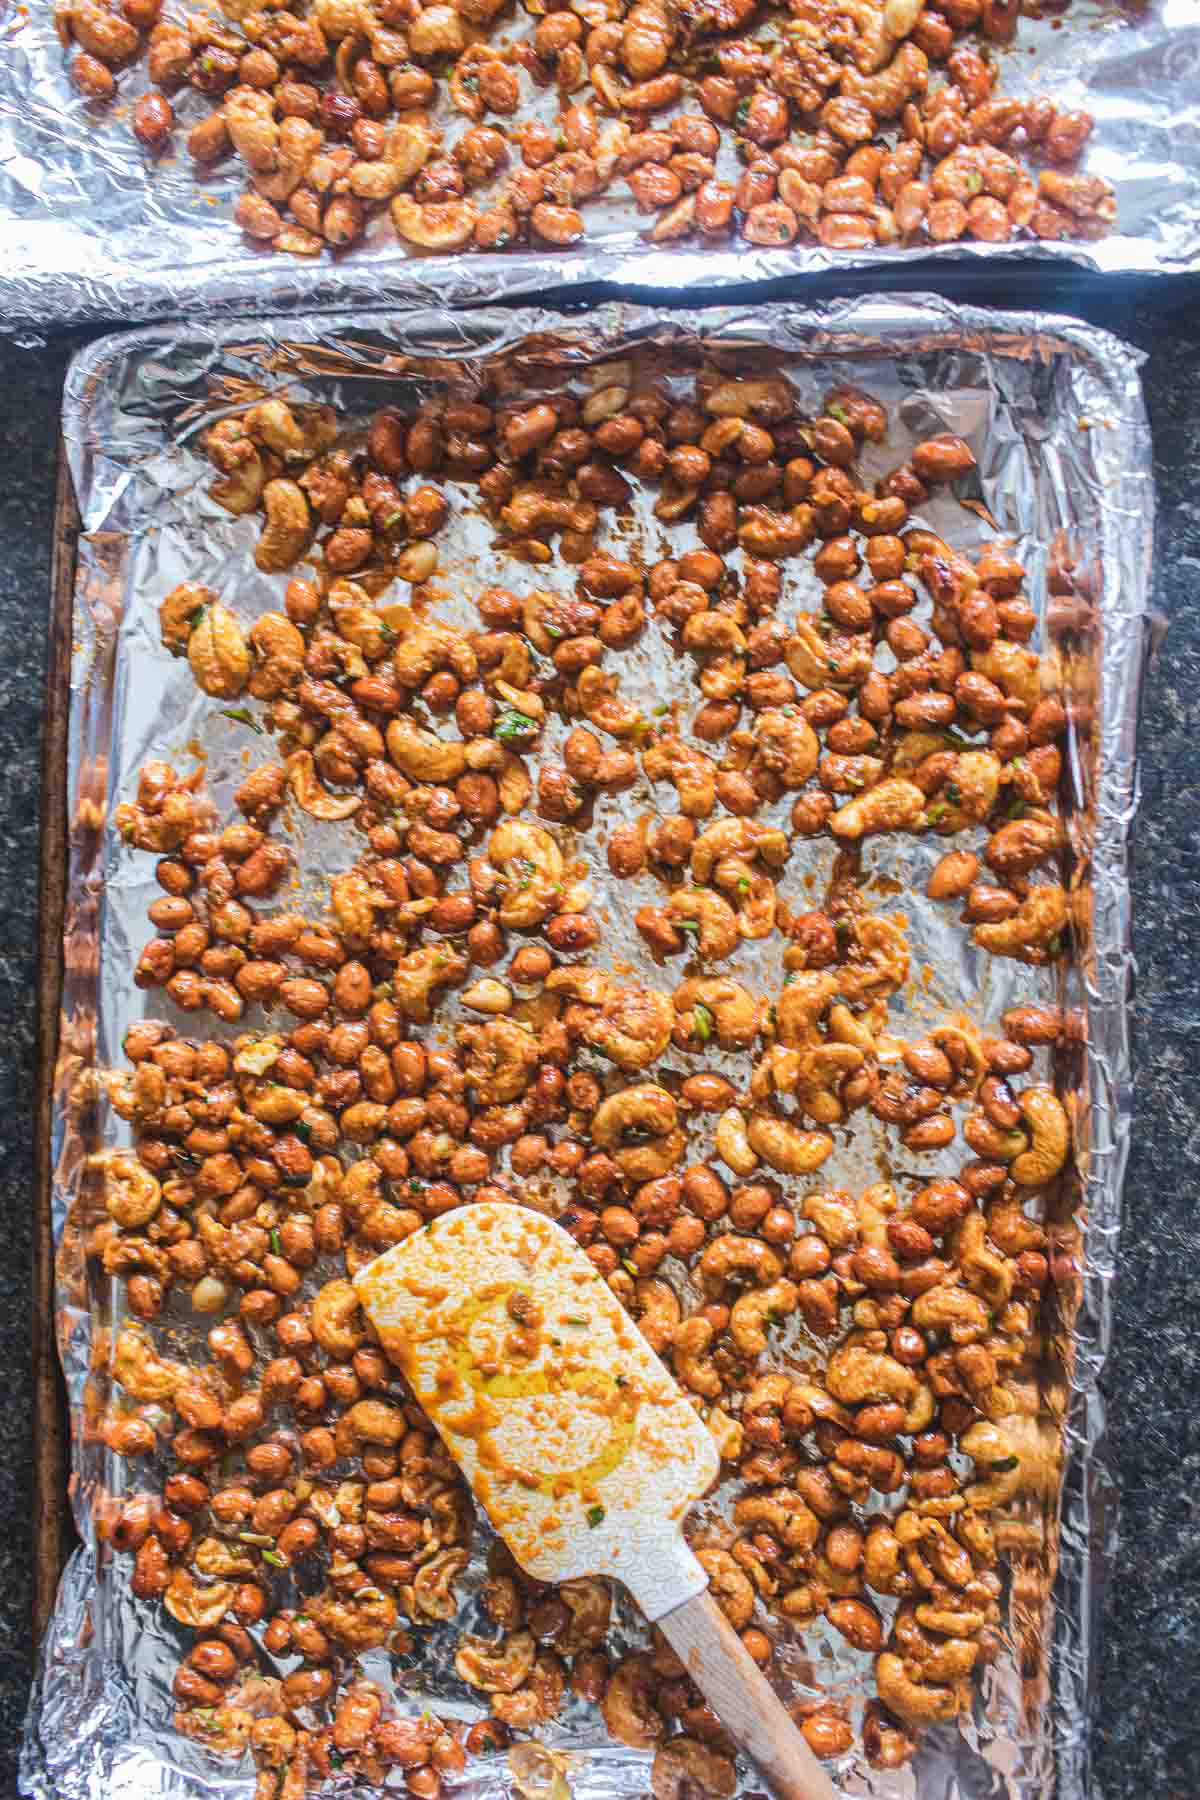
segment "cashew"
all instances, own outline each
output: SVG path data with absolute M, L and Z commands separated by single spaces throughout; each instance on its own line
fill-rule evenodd
M 913 1372 L 890 1356 L 858 1345 L 843 1345 L 831 1356 L 825 1374 L 825 1385 L 835 1398 L 847 1405 L 854 1406 L 869 1401 L 895 1400 L 907 1406 L 917 1393 L 919 1383 Z
M 788 1488 L 781 1487 L 741 1497 L 734 1505 L 734 1519 L 739 1528 L 751 1533 L 762 1531 L 770 1533 L 790 1552 L 800 1554 L 813 1550 L 820 1533 L 820 1521 L 800 1496 Z
M 731 1758 L 695 1738 L 680 1735 L 657 1748 L 650 1773 L 650 1790 L 654 1800 L 688 1800 L 695 1795 L 711 1796 L 713 1800 L 731 1800 L 737 1786 L 735 1766 Z
M 742 1112 L 736 1108 L 729 1108 L 722 1113 L 718 1121 L 714 1136 L 714 1149 L 717 1156 L 735 1174 L 742 1177 L 748 1176 L 758 1167 L 759 1159 L 750 1144 L 746 1129 L 746 1121 Z
M 610 1625 L 612 1609 L 612 1593 L 607 1583 L 598 1577 L 582 1577 L 562 1583 L 557 1587 L 557 1594 L 567 1607 L 571 1616 L 568 1626 L 556 1639 L 556 1647 L 563 1656 L 572 1656 L 584 1650 L 595 1648 L 603 1643 Z
M 856 839 L 872 833 L 914 829 L 923 821 L 926 802 L 924 791 L 902 777 L 889 777 L 870 790 L 857 796 L 833 814 L 829 821 L 830 830 L 840 837 Z
M 989 1310 L 976 1295 L 958 1287 L 939 1285 L 925 1291 L 912 1303 L 911 1320 L 919 1329 L 947 1331 L 955 1344 L 964 1344 L 976 1341 L 987 1333 L 990 1322 Z
M 880 1700 L 903 1721 L 919 1724 L 929 1724 L 951 1720 L 960 1712 L 963 1697 L 954 1687 L 930 1685 L 913 1681 L 907 1673 L 904 1661 L 893 1652 L 884 1652 L 877 1659 L 875 1665 L 875 1683 Z
M 519 1024 L 509 1019 L 497 1018 L 482 1026 L 466 1027 L 460 1034 L 460 1041 L 470 1052 L 464 1072 L 480 1106 L 505 1105 L 520 1098 L 536 1074 L 539 1064 L 539 1055 L 536 1038 Z
M 311 526 L 308 502 L 304 492 L 296 483 L 285 479 L 276 479 L 267 483 L 262 493 L 262 505 L 268 519 L 255 550 L 255 563 L 262 572 L 278 572 L 286 570 L 294 564 L 308 543 Z
M 619 1166 L 630 1181 L 645 1182 L 667 1173 L 679 1162 L 685 1147 L 685 1135 L 679 1127 L 676 1103 L 668 1091 L 652 1083 L 643 1083 L 606 1097 L 592 1118 L 592 1138 L 600 1149 L 612 1151 Z M 621 1141 L 629 1132 L 646 1133 L 651 1141 L 626 1144 Z
M 131 1397 L 140 1402 L 161 1402 L 170 1398 L 187 1373 L 185 1366 L 160 1357 L 148 1337 L 131 1323 L 123 1327 L 113 1346 L 111 1368 L 112 1377 Z
M 451 985 L 466 975 L 468 966 L 466 959 L 446 945 L 431 942 L 398 959 L 391 969 L 392 999 L 404 1016 L 417 1022 L 426 1022 L 431 1015 L 432 997 L 438 988 Z
M 557 843 L 546 829 L 521 820 L 506 820 L 493 831 L 488 846 L 488 859 L 504 876 L 504 885 L 500 891 L 499 921 L 508 928 L 525 929 L 540 923 L 558 906 L 563 870 L 563 857 Z
M 533 1633 L 522 1629 L 494 1642 L 469 1634 L 461 1636 L 455 1658 L 455 1669 L 460 1678 L 482 1691 L 511 1693 L 522 1686 L 532 1672 L 537 1648 Z
M 716 767 L 707 756 L 676 738 L 663 735 L 645 749 L 642 758 L 644 771 L 652 781 L 665 780 L 672 782 L 676 788 L 682 813 L 689 818 L 705 818 L 712 813 L 716 799 Z
M 991 953 L 1037 963 L 1044 962 L 1068 921 L 1069 911 L 1065 890 L 1059 884 L 1044 884 L 1033 888 L 1016 912 L 1007 920 L 976 925 L 971 940 Z
M 697 1551 L 697 1559 L 708 1574 L 710 1591 L 731 1625 L 739 1631 L 748 1624 L 753 1614 L 755 1602 L 754 1588 L 750 1580 L 729 1552 L 715 1548 L 703 1548 Z
M 703 884 L 709 881 L 718 863 L 727 858 L 759 856 L 770 865 L 780 867 L 786 860 L 789 846 L 786 834 L 777 829 L 766 827 L 747 819 L 730 817 L 721 820 L 708 827 L 696 838 L 691 855 L 691 870 L 696 881 Z
M 752 1043 L 760 1028 L 761 1007 L 741 984 L 727 977 L 689 977 L 674 991 L 673 1000 L 676 1011 L 683 1015 L 692 1014 L 692 1033 L 705 1042 L 715 1024 L 718 1043 L 722 1049 L 745 1049 Z
M 219 1624 L 233 1601 L 235 1590 L 230 1582 L 218 1582 L 206 1587 L 199 1586 L 187 1569 L 177 1568 L 172 1572 L 163 1600 L 166 1609 L 179 1623 L 197 1630 L 211 1630 Z
M 1065 1109 L 1052 1087 L 1036 1085 L 1023 1090 L 1017 1103 L 1032 1132 L 1032 1146 L 1013 1160 L 1010 1171 L 1014 1180 L 1024 1187 L 1041 1186 L 1054 1177 L 1065 1164 L 1070 1142 L 1070 1127 Z
M 788 714 L 768 708 L 760 713 L 755 724 L 755 757 L 769 773 L 773 775 L 789 790 L 803 787 L 816 770 L 820 755 L 820 743 L 811 725 L 800 713 Z
M 760 1355 L 767 1347 L 766 1324 L 781 1319 L 795 1310 L 798 1300 L 796 1287 L 790 1280 L 783 1279 L 762 1290 L 742 1295 L 732 1306 L 729 1327 L 734 1346 L 746 1356 Z
M 132 1153 L 117 1153 L 104 1160 L 104 1204 L 111 1218 L 124 1229 L 135 1229 L 147 1223 L 159 1210 L 161 1203 L 161 1185 L 151 1172 Z
M 672 1345 L 673 1360 L 679 1380 L 693 1392 L 713 1400 L 721 1394 L 723 1386 L 721 1377 L 707 1355 L 715 1333 L 712 1325 L 700 1315 L 684 1320 L 675 1330 Z
M 418 248 L 444 252 L 463 248 L 471 239 L 478 215 L 475 206 L 466 200 L 420 204 L 408 194 L 401 193 L 394 196 L 390 206 L 391 218 L 398 235 L 408 243 Z
M 204 607 L 187 640 L 187 656 L 194 678 L 203 691 L 216 698 L 234 698 L 243 691 L 250 673 L 251 659 L 246 639 L 235 617 L 220 601 L 214 599 Z
M 700 1258 L 695 1270 L 701 1286 L 709 1298 L 720 1295 L 730 1279 L 748 1280 L 760 1287 L 778 1282 L 783 1272 L 779 1256 L 761 1239 L 729 1233 L 724 1233 L 710 1241 Z
M 833 1141 L 826 1132 L 803 1130 L 789 1121 L 764 1113 L 754 1113 L 747 1122 L 747 1137 L 752 1148 L 774 1169 L 785 1174 L 807 1174 L 819 1167 L 833 1151 Z
M 617 1741 L 635 1749 L 649 1749 L 665 1736 L 665 1724 L 653 1701 L 654 1679 L 651 1659 L 642 1652 L 624 1657 L 609 1680 L 600 1706 L 607 1730 Z
M 640 1277 L 635 1286 L 639 1329 L 651 1348 L 659 1354 L 671 1344 L 681 1316 L 679 1299 L 672 1288 L 663 1280 Z
M 385 734 L 388 753 L 393 763 L 412 780 L 419 783 L 444 786 L 451 784 L 467 770 L 466 749 L 461 742 L 444 740 L 435 733 L 419 728 L 407 714 L 389 721 Z
M 306 1600 L 305 1612 L 319 1627 L 352 1652 L 359 1652 L 384 1644 L 395 1628 L 397 1617 L 397 1606 L 392 1596 L 372 1587 L 352 1596 L 344 1596 L 331 1591 Z
M 316 777 L 312 753 L 306 750 L 297 750 L 285 759 L 289 786 L 298 804 L 312 817 L 325 822 L 343 820 L 352 816 L 362 805 L 362 794 L 338 797 L 330 793 Z
M 348 1280 L 337 1278 L 326 1283 L 314 1296 L 311 1306 L 311 1326 L 319 1346 L 340 1361 L 348 1361 L 365 1340 L 365 1329 L 356 1291 Z
M 590 1017 L 583 1028 L 587 1041 L 628 1073 L 640 1072 L 658 1059 L 670 1044 L 674 1015 L 672 1005 L 667 996 L 653 989 L 638 986 L 612 989 L 605 998 L 599 1014 Z
M 707 962 L 727 957 L 736 948 L 739 938 L 737 919 L 729 905 L 716 894 L 706 889 L 680 889 L 670 896 L 664 910 L 671 923 L 686 933 L 698 957 Z

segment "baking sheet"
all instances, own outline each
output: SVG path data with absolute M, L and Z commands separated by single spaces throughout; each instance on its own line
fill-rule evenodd
M 499 367 L 529 392 L 577 379 L 588 363 L 632 352 L 690 381 L 699 360 L 779 360 L 809 404 L 834 380 L 854 379 L 892 410 L 887 465 L 914 439 L 941 428 L 961 431 L 979 455 L 980 499 L 1030 571 L 1030 590 L 1071 695 L 1069 830 L 1073 861 L 1075 952 L 1061 997 L 1079 1010 L 1080 1029 L 1055 1074 L 1076 1103 L 1078 1181 L 1063 1184 L 1047 1217 L 1057 1283 L 1045 1325 L 1044 1414 L 1064 1427 L 1065 1486 L 1027 1519 L 1044 1548 L 1014 1568 L 1004 1653 L 983 1677 L 972 1718 L 929 1734 L 908 1770 L 875 1772 L 853 1751 L 836 1768 L 843 1793 L 887 1800 L 1090 1797 L 1087 1725 L 1094 1690 L 1099 1602 L 1116 1524 L 1099 1381 L 1107 1348 L 1128 1118 L 1129 911 L 1124 849 L 1135 796 L 1134 729 L 1146 634 L 1153 509 L 1148 438 L 1133 353 L 1108 336 L 1059 318 L 991 314 L 924 298 L 848 301 L 808 312 L 786 306 L 664 315 L 610 305 L 569 323 L 540 311 L 306 317 L 242 327 L 157 329 L 99 342 L 76 359 L 68 382 L 63 429 L 83 522 L 76 589 L 69 783 L 71 855 L 54 1149 L 59 1341 L 74 1423 L 72 1503 L 83 1546 L 68 1568 L 44 1648 L 22 1760 L 22 1791 L 50 1800 L 250 1793 L 253 1775 L 218 1764 L 172 1730 L 170 1621 L 131 1598 L 128 1563 L 97 1543 L 91 1512 L 98 1498 L 139 1481 L 89 1433 L 88 1376 L 95 1334 L 110 1322 L 113 1293 L 89 1283 L 81 1251 L 89 1200 L 81 1180 L 88 1151 L 121 1138 L 89 1072 L 116 1062 L 129 1020 L 171 1011 L 163 997 L 134 989 L 128 979 L 154 895 L 153 859 L 124 849 L 107 820 L 148 753 L 187 759 L 198 740 L 218 809 L 265 746 L 209 704 L 158 644 L 157 600 L 181 578 L 232 589 L 243 617 L 275 604 L 286 578 L 262 576 L 251 561 L 257 522 L 232 520 L 210 502 L 198 439 L 216 412 L 267 387 L 359 417 Z M 937 1001 L 995 1019 L 1005 1005 L 1052 993 L 1057 974 L 975 956 L 920 897 L 935 845 L 887 838 L 871 846 L 870 863 L 902 881 L 911 955 L 936 969 Z M 546 1738 L 586 1752 L 573 1780 L 581 1800 L 645 1794 L 647 1758 L 604 1743 L 594 1714 L 566 1712 Z M 460 513 L 441 541 L 445 615 L 453 617 L 455 575 L 537 586 L 562 573 L 498 561 L 489 530 L 448 483 Z M 405 1704 L 475 1717 L 479 1698 L 446 1673 L 458 1625 L 434 1636 L 423 1659 L 370 1673 L 398 1680 Z M 784 1670 L 789 1698 L 827 1688 L 868 1693 L 869 1666 L 818 1628 Z M 920 516 L 957 546 L 973 549 L 993 533 L 978 515 L 943 495 Z M 860 1114 L 825 1173 L 860 1186 L 874 1147 Z M 606 954 L 638 956 L 628 918 L 647 895 L 607 892 Z M 472 1763 L 456 1790 L 480 1800 L 509 1792 L 506 1762 Z M 623 684 L 633 699 L 662 692 L 653 662 L 640 646 L 623 659 Z M 346 847 L 329 834 L 312 860 L 336 867 Z M 644 555 L 672 534 L 638 519 Z M 792 853 L 798 876 L 812 867 L 812 844 Z M 637 809 L 637 788 L 611 805 Z
M 182 143 L 188 129 L 208 112 L 207 100 L 187 89 L 174 99 L 180 119 L 174 151 L 157 161 L 146 156 L 129 131 L 129 110 L 148 86 L 143 63 L 121 74 L 116 105 L 98 110 L 72 88 L 50 5 L 0 0 L 0 331 L 235 310 L 370 305 L 480 304 L 594 282 L 683 293 L 698 286 L 719 289 L 807 272 L 901 266 L 927 257 L 976 267 L 1034 255 L 1108 271 L 1172 272 L 1200 265 L 1200 12 L 1192 0 L 1081 0 L 1021 20 L 1016 45 L 999 51 L 1002 93 L 1048 95 L 1062 105 L 1090 109 L 1098 124 L 1082 166 L 1115 184 L 1118 229 L 1096 243 L 974 242 L 831 253 L 814 243 L 774 251 L 736 242 L 721 250 L 652 246 L 641 237 L 649 224 L 625 190 L 584 207 L 587 237 L 576 249 L 426 257 L 407 251 L 381 216 L 360 248 L 311 262 L 251 246 L 231 218 L 243 181 L 232 161 L 199 181 Z M 505 37 L 526 36 L 538 21 L 521 13 L 503 27 Z M 184 18 L 182 0 L 168 0 L 163 18 Z

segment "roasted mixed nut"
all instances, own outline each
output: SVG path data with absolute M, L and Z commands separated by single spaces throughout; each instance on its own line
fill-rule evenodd
M 1077 167 L 1094 125 L 1089 112 L 1002 94 L 1000 53 L 1017 34 L 1018 6 L 1005 0 L 797 0 L 766 6 L 735 0 L 700 6 L 689 0 L 526 0 L 517 12 L 499 0 L 320 0 L 283 11 L 226 2 L 224 20 L 202 11 L 180 20 L 161 16 L 161 0 L 59 0 L 57 17 L 77 88 L 93 102 L 113 98 L 119 72 L 144 53 L 152 89 L 135 102 L 130 126 L 150 157 L 163 154 L 177 126 L 171 98 L 190 89 L 216 103 L 187 133 L 187 149 L 201 176 L 233 156 L 248 182 L 233 215 L 250 240 L 304 258 L 356 244 L 384 213 L 397 237 L 417 253 L 573 245 L 586 236 L 585 210 L 631 204 L 650 242 L 745 240 L 770 249 L 812 240 L 833 251 L 957 241 L 1097 239 L 1113 228 L 1117 204 L 1110 183 Z
M 868 900 L 864 844 L 888 834 L 945 841 L 927 886 L 985 953 L 1043 966 L 1064 954 L 1070 914 L 1056 801 L 1066 709 L 1017 561 L 999 539 L 969 558 L 916 521 L 932 490 L 969 480 L 976 459 L 962 438 L 936 434 L 868 485 L 859 472 L 890 432 L 883 406 L 851 385 L 831 389 L 813 414 L 778 369 L 672 371 L 634 357 L 521 390 L 510 374 L 353 425 L 272 397 L 220 420 L 206 437 L 217 504 L 259 520 L 257 568 L 281 576 L 279 606 L 249 619 L 238 594 L 187 584 L 161 597 L 161 643 L 271 756 L 244 774 L 232 819 L 218 818 L 204 774 L 150 761 L 115 821 L 128 846 L 155 856 L 159 888 L 134 979 L 178 1010 L 132 1024 L 108 1089 L 132 1146 L 96 1157 L 91 1254 L 124 1285 L 125 1313 L 96 1356 L 88 1424 L 119 1457 L 149 1461 L 103 1518 L 113 1548 L 133 1556 L 132 1589 L 193 1635 L 175 1679 L 178 1728 L 219 1754 L 254 1752 L 261 1800 L 295 1800 L 337 1770 L 430 1798 L 465 1759 L 546 1725 L 573 1691 L 623 1744 L 652 1750 L 655 1796 L 734 1792 L 731 1744 L 662 1639 L 616 1653 L 609 1587 L 595 1580 L 538 1585 L 493 1546 L 482 1601 L 495 1633 L 461 1632 L 454 1667 L 483 1715 L 474 1726 L 415 1716 L 360 1663 L 368 1650 L 407 1656 L 432 1624 L 456 1620 L 475 1525 L 469 1493 L 372 1335 L 347 1277 L 433 1216 L 475 1198 L 515 1198 L 551 1212 L 571 1231 L 687 1389 L 719 1442 L 730 1506 L 695 1513 L 691 1536 L 727 1617 L 762 1665 L 794 1634 L 830 1630 L 874 1677 L 874 1698 L 854 1721 L 848 1692 L 814 1696 L 801 1711 L 813 1750 L 837 1758 L 860 1737 L 872 1765 L 899 1766 L 927 1726 L 956 1718 L 1002 1642 L 1002 1555 L 1028 1547 L 1026 1509 L 1054 1488 L 1058 1444 L 1038 1395 L 1039 1317 L 1049 1267 L 1039 1205 L 1070 1157 L 1070 1123 L 1046 1065 L 1066 1026 L 1057 1007 L 1020 1004 L 989 1028 L 955 1015 L 904 1038 L 888 1005 L 912 980 L 903 923 Z M 440 545 L 469 509 L 486 519 L 515 584 L 474 593 L 475 629 L 437 617 Z M 317 917 L 293 901 L 306 839 L 279 830 L 288 814 L 353 842 Z M 894 1172 L 855 1191 L 821 1183 L 821 1170 L 853 1116 L 870 1121 Z M 612 893 L 635 882 L 644 973 L 619 956 L 580 846 L 603 839 Z M 673 695 L 650 717 L 629 697 L 623 654 L 652 635 L 677 661 Z M 642 491 L 690 547 L 655 561 L 615 530 Z M 797 909 L 806 854 L 820 844 L 833 875 Z M 777 990 L 755 991 L 763 947 L 779 950 Z M 199 1358 L 178 1349 L 186 1320 L 207 1335 Z

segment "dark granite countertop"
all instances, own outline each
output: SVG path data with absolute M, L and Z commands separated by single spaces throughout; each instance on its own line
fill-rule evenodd
M 1134 899 L 1138 965 L 1135 1108 L 1113 1355 L 1108 1374 L 1112 1433 L 1123 1492 L 1122 1548 L 1107 1598 L 1096 1776 L 1105 1800 L 1195 1800 L 1200 1793 L 1200 1418 L 1193 1395 L 1200 1359 L 1196 1312 L 1200 1283 L 1200 1130 L 1190 1118 L 1200 1007 L 1200 280 L 1139 284 L 1056 276 L 1051 295 L 994 272 L 976 282 L 970 298 L 1010 305 L 1040 304 L 1078 314 L 1123 335 L 1147 352 L 1144 379 L 1154 437 L 1159 513 L 1156 600 L 1172 624 L 1146 689 L 1142 733 L 1142 803 L 1135 841 Z M 0 1422 L 0 1794 L 15 1793 L 15 1762 L 31 1667 L 30 1445 L 30 1295 L 35 947 L 39 813 L 39 751 L 59 398 L 67 359 L 78 338 L 29 350 L 0 345 L 0 941 L 0 1038 L 8 1049 L 0 1075 L 0 1190 L 7 1252 L 0 1266 L 0 1362 L 8 1388 Z

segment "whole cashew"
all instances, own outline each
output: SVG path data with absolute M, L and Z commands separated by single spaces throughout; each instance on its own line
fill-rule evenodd
M 460 1678 L 482 1691 L 511 1693 L 523 1685 L 533 1670 L 537 1646 L 531 1631 L 519 1630 L 493 1643 L 468 1633 L 461 1636 L 455 1658 L 455 1669 Z
M 113 1379 L 134 1399 L 143 1402 L 161 1402 L 170 1398 L 187 1373 L 185 1366 L 160 1357 L 148 1337 L 131 1324 L 125 1324 L 113 1347 L 111 1369 Z
M 351 1282 L 338 1278 L 326 1283 L 314 1297 L 311 1307 L 311 1326 L 319 1346 L 340 1361 L 348 1361 L 365 1340 L 365 1329 L 357 1294 Z
M 779 1256 L 761 1239 L 726 1232 L 713 1239 L 704 1250 L 697 1265 L 696 1272 L 700 1285 L 709 1297 L 719 1296 L 731 1279 L 748 1280 L 761 1287 L 778 1282 L 783 1271 Z
M 1032 1146 L 1013 1160 L 1010 1171 L 1014 1180 L 1023 1186 L 1041 1186 L 1054 1177 L 1065 1164 L 1070 1142 L 1070 1127 L 1066 1111 L 1053 1089 L 1043 1084 L 1024 1089 L 1017 1103 L 1032 1132 Z
M 233 1601 L 235 1590 L 230 1582 L 218 1582 L 201 1588 L 186 1569 L 178 1568 L 173 1571 L 164 1596 L 164 1604 L 167 1610 L 179 1623 L 197 1630 L 211 1630 L 219 1623 Z
M 743 1295 L 735 1302 L 731 1310 L 729 1326 L 730 1335 L 737 1349 L 747 1356 L 761 1354 L 767 1347 L 766 1323 L 775 1321 L 793 1312 L 799 1302 L 795 1285 L 787 1279 L 782 1279 L 764 1289 Z
M 599 1014 L 590 1016 L 583 1027 L 587 1041 L 628 1073 L 634 1073 L 646 1068 L 663 1054 L 671 1040 L 674 1010 L 667 996 L 649 987 L 611 988 L 603 1000 Z
M 734 1174 L 744 1177 L 752 1174 L 759 1164 L 759 1159 L 748 1138 L 745 1115 L 735 1107 L 730 1107 L 720 1115 L 714 1135 L 714 1149 L 717 1156 Z
M 693 1392 L 709 1399 L 715 1399 L 722 1393 L 722 1378 L 706 1355 L 715 1334 L 712 1324 L 701 1316 L 697 1315 L 684 1321 L 675 1328 L 672 1344 L 673 1361 L 679 1380 Z
M 631 1748 L 646 1749 L 655 1746 L 665 1735 L 665 1723 L 654 1703 L 654 1675 L 650 1657 L 641 1652 L 624 1658 L 609 1680 L 601 1704 L 603 1718 L 610 1735 Z
M 1069 910 L 1065 890 L 1056 882 L 1034 887 L 1015 913 L 1007 920 L 976 925 L 972 934 L 972 941 L 989 952 L 1035 963 L 1045 962 L 1051 947 L 1068 922 Z
M 856 840 L 872 833 L 915 829 L 924 819 L 926 798 L 922 789 L 902 777 L 889 777 L 863 794 L 857 796 L 832 815 L 828 826 L 837 836 Z
M 407 714 L 389 721 L 385 734 L 388 753 L 393 763 L 412 780 L 419 783 L 444 786 L 454 783 L 467 769 L 467 755 L 462 742 L 441 739 L 437 734 L 418 727 Z
M 564 859 L 557 843 L 548 830 L 522 820 L 505 820 L 492 833 L 488 847 L 488 859 L 505 877 L 499 912 L 500 921 L 508 928 L 523 929 L 539 924 L 558 906 Z
M 908 1675 L 904 1661 L 893 1652 L 887 1651 L 878 1656 L 875 1665 L 875 1683 L 880 1700 L 903 1721 L 922 1724 L 950 1721 L 960 1711 L 960 1694 L 955 1688 L 915 1682 Z
M 262 493 L 262 505 L 268 519 L 255 550 L 255 563 L 262 572 L 282 572 L 294 564 L 308 543 L 311 527 L 308 501 L 302 488 L 295 481 L 276 479 L 267 483 Z
M 825 1382 L 830 1393 L 844 1404 L 853 1406 L 869 1401 L 895 1400 L 907 1406 L 914 1399 L 919 1383 L 913 1372 L 890 1356 L 858 1345 L 846 1345 L 833 1352 L 826 1369 Z
M 833 1151 L 833 1141 L 826 1132 L 804 1130 L 788 1121 L 766 1113 L 751 1114 L 747 1127 L 747 1134 L 751 1147 L 774 1169 L 785 1174 L 808 1174 L 818 1168 Z
M 219 600 L 214 600 L 204 607 L 187 641 L 187 658 L 197 684 L 206 694 L 223 699 L 234 698 L 244 690 L 251 668 L 251 657 L 246 639 L 236 618 Z
M 738 1526 L 750 1532 L 764 1531 L 770 1533 L 792 1553 L 806 1553 L 814 1548 L 820 1533 L 820 1521 L 801 1497 L 789 1488 L 779 1487 L 760 1493 L 745 1495 L 734 1504 L 734 1520 Z
M 753 1614 L 755 1599 L 754 1588 L 750 1580 L 728 1551 L 713 1548 L 698 1550 L 697 1559 L 708 1573 L 710 1590 L 731 1625 L 740 1631 L 748 1624 Z
M 649 1278 L 641 1278 L 636 1282 L 635 1295 L 639 1311 L 638 1322 L 640 1331 L 653 1350 L 659 1354 L 672 1343 L 681 1315 L 680 1301 L 674 1291 L 665 1281 Z
M 592 1138 L 599 1148 L 610 1151 L 628 1179 L 639 1182 L 649 1181 L 669 1172 L 681 1159 L 685 1146 L 685 1135 L 679 1127 L 675 1101 L 667 1090 L 652 1083 L 644 1083 L 617 1092 L 602 1102 L 592 1119 Z M 647 1133 L 651 1141 L 626 1144 L 621 1141 L 630 1131 Z
M 670 921 L 688 935 L 698 956 L 705 961 L 719 960 L 731 954 L 739 942 L 739 929 L 736 915 L 727 903 L 718 895 L 707 889 L 679 889 L 670 896 L 664 910 Z
M 328 822 L 344 820 L 354 815 L 362 805 L 362 794 L 337 797 L 326 789 L 316 776 L 312 753 L 306 750 L 297 750 L 285 759 L 289 786 L 297 802 L 306 813 L 319 820 Z
M 471 240 L 478 214 L 474 205 L 466 201 L 437 202 L 421 205 L 410 194 L 395 195 L 391 202 L 392 221 L 399 236 L 417 248 L 445 252 L 463 248 Z
M 131 1153 L 117 1153 L 104 1160 L 104 1203 L 110 1216 L 121 1228 L 134 1229 L 147 1223 L 159 1210 L 161 1203 L 161 1185 L 151 1172 Z
M 704 1040 L 705 1032 L 712 1030 L 706 1015 L 711 1015 L 711 1025 L 715 1025 L 718 1042 L 723 1049 L 746 1049 L 758 1034 L 761 1018 L 761 1006 L 741 984 L 727 977 L 689 977 L 674 991 L 673 1000 L 676 1011 L 681 1014 L 693 1013 L 692 1032 Z M 697 1019 L 697 1008 L 704 1010 Z

